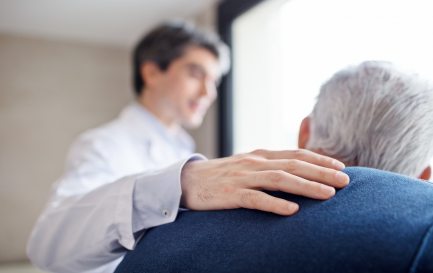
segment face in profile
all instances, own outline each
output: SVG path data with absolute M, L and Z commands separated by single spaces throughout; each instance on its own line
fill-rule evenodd
M 210 106 L 216 98 L 217 94 L 216 85 L 220 75 L 219 61 L 213 54 L 206 49 L 192 46 L 187 48 L 182 56 L 174 60 L 165 71 L 161 71 L 158 81 L 159 97 L 161 98 L 159 107 L 164 107 L 166 118 L 176 123 L 186 127 L 193 128 L 198 127 L 202 122 L 205 114 Z

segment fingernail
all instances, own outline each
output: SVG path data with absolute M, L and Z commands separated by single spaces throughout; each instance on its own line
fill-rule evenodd
M 333 160 L 333 165 L 338 168 L 340 169 L 344 169 L 345 168 L 345 164 L 337 160 Z
M 336 172 L 336 177 L 337 181 L 341 182 L 343 185 L 347 185 L 348 184 L 350 179 L 348 175 L 342 172 Z

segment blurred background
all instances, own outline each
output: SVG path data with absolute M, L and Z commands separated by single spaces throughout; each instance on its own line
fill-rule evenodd
M 80 132 L 108 121 L 117 116 L 119 112 L 133 97 L 130 79 L 130 51 L 134 44 L 148 29 L 167 19 L 182 18 L 195 23 L 205 29 L 215 29 L 216 0 L 160 0 L 156 1 L 128 0 L 37 0 L 0 0 L 0 217 L 0 272 L 34 272 L 26 263 L 25 245 L 31 229 L 49 196 L 51 186 L 62 173 L 65 157 L 70 144 Z M 205 122 L 205 126 L 193 132 L 201 152 L 213 157 L 216 149 L 214 122 Z M 215 114 L 215 108 L 206 117 L 212 121 Z
M 25 247 L 31 228 L 49 196 L 51 186 L 62 173 L 65 157 L 70 144 L 80 132 L 115 118 L 122 107 L 134 98 L 131 86 L 130 52 L 134 43 L 148 30 L 166 19 L 184 19 L 194 22 L 202 28 L 219 32 L 232 48 L 233 68 L 220 87 L 219 100 L 210 110 L 202 127 L 191 132 L 197 143 L 197 151 L 211 158 L 236 153 L 249 151 L 256 148 L 289 149 L 296 147 L 297 131 L 302 118 L 310 113 L 321 83 L 326 80 L 336 71 L 348 65 L 371 59 L 388 60 L 433 79 L 433 17 L 429 15 L 433 5 L 427 0 L 219 0 L 0 0 L 0 272 L 23 273 L 40 272 L 30 266 L 26 258 Z

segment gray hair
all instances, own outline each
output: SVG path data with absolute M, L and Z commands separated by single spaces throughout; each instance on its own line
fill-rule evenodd
M 365 166 L 399 173 L 411 176 L 419 176 L 423 170 L 428 164 L 433 155 L 433 87 L 431 83 L 414 74 L 405 73 L 398 70 L 390 63 L 374 61 L 369 61 L 353 67 L 349 67 L 337 73 L 322 86 L 314 109 L 311 114 L 310 133 L 310 138 L 307 144 L 307 149 L 320 149 L 328 155 L 336 157 L 349 165 Z

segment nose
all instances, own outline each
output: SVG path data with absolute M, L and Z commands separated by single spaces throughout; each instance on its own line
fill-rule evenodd
M 217 93 L 216 84 L 214 81 L 206 79 L 205 78 L 202 82 L 200 95 L 203 97 L 208 97 L 212 99 L 213 99 L 216 97 Z

